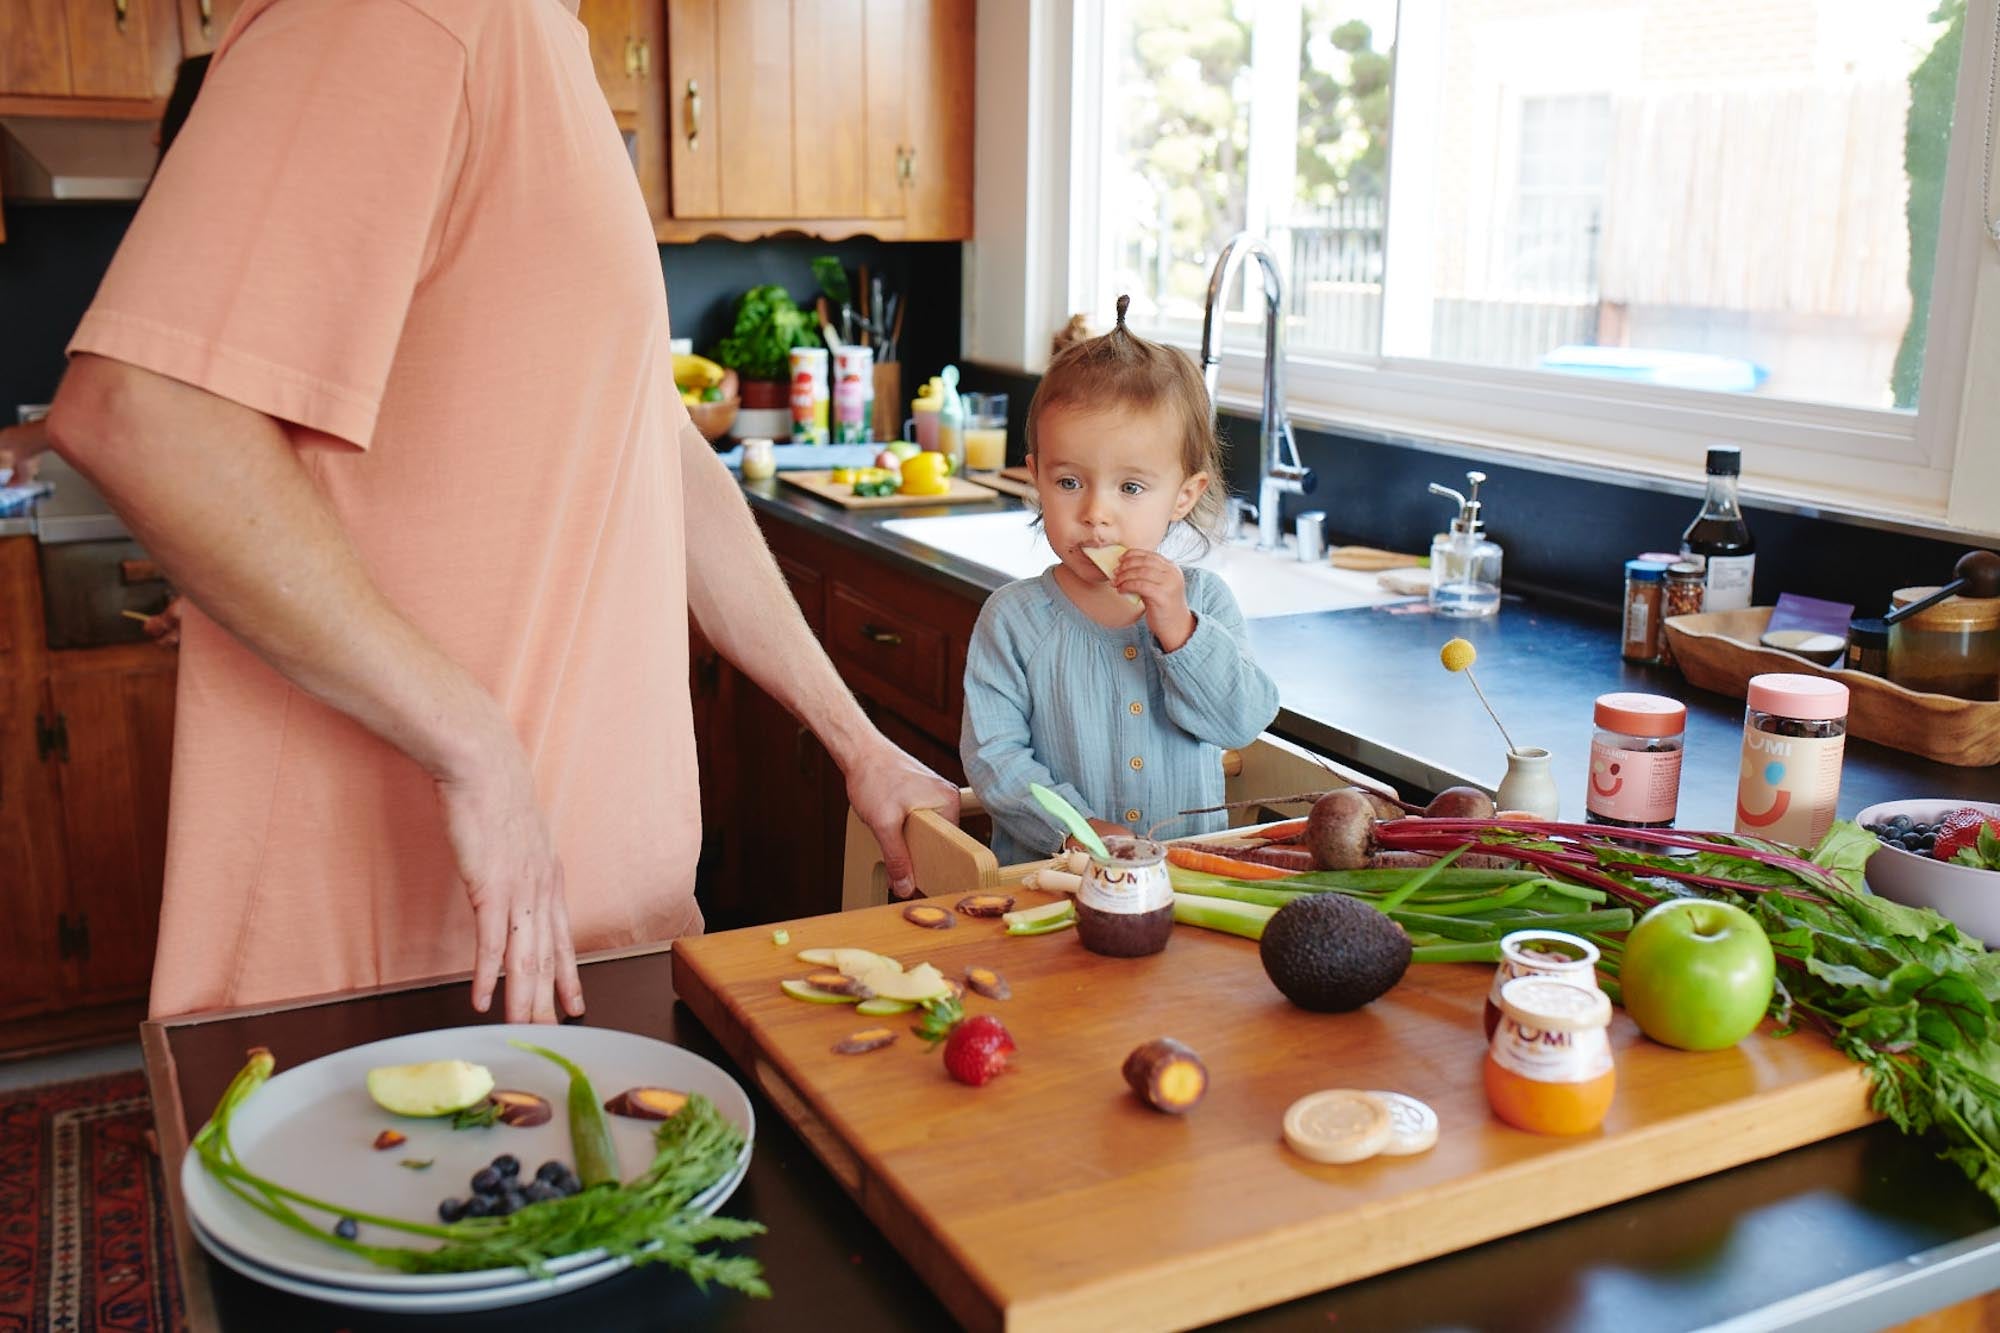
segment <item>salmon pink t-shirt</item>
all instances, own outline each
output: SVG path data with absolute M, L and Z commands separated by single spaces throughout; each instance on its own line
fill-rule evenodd
M 500 701 L 529 756 L 564 868 L 578 951 L 675 937 L 701 927 L 691 890 L 700 828 L 687 676 L 687 609 L 677 435 L 688 419 L 672 384 L 665 296 L 651 221 L 591 64 L 586 31 L 558 0 L 248 0 L 217 54 L 189 122 L 175 143 L 70 346 L 190 383 L 278 419 L 373 579 L 393 604 Z M 291 684 L 193 607 L 183 625 L 165 891 L 151 1007 L 156 1016 L 465 972 L 473 963 L 473 916 L 449 851 L 433 785 L 413 761 Z

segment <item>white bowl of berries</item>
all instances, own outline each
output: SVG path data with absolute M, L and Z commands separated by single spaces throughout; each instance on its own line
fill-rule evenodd
M 1867 863 L 1866 876 L 1870 889 L 1881 896 L 1904 904 L 1934 909 L 1980 940 L 2000 945 L 2000 805 L 1958 800 L 1919 799 L 1879 803 L 1860 811 L 1855 820 L 1882 843 Z

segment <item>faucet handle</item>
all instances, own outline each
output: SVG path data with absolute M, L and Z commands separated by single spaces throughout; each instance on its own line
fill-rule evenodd
M 1229 543 L 1239 543 L 1246 540 L 1248 526 L 1256 521 L 1258 516 L 1257 507 L 1244 497 L 1232 495 L 1227 498 L 1224 540 Z

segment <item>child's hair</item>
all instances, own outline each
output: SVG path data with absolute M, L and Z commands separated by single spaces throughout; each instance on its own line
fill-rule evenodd
M 1045 412 L 1057 406 L 1079 406 L 1090 412 L 1116 407 L 1169 407 L 1177 419 L 1182 467 L 1188 475 L 1207 474 L 1210 482 L 1184 521 L 1198 536 L 1209 540 L 1219 530 L 1226 490 L 1221 446 L 1204 380 L 1191 358 L 1178 349 L 1147 341 L 1130 332 L 1125 323 L 1130 297 L 1122 294 L 1117 301 L 1117 325 L 1109 334 L 1077 339 L 1083 325 L 1078 315 L 1056 339 L 1056 352 L 1031 401 L 1026 422 L 1026 447 L 1030 456 L 1037 451 L 1038 424 Z

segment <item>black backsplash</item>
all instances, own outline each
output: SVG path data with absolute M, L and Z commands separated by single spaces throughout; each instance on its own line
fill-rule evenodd
M 1603 606 L 1615 606 L 1622 599 L 1623 561 L 1643 552 L 1678 549 L 1680 535 L 1697 513 L 1699 500 L 1682 494 L 1458 458 L 1443 452 L 1296 428 L 1302 461 L 1318 475 L 1314 495 L 1287 499 L 1286 518 L 1306 509 L 1323 510 L 1330 543 L 1360 544 L 1424 554 L 1455 511 L 1450 502 L 1426 493 L 1430 481 L 1464 490 L 1466 469 L 1476 468 L 1489 476 L 1480 493 L 1491 534 L 1504 550 L 1503 588 L 1529 590 Z M 1751 507 L 1745 511 L 1757 544 L 1756 600 L 1761 606 L 1788 592 L 1886 610 L 1894 588 L 1944 582 L 1964 545 Z M 967 389 L 1009 393 L 1011 463 L 1022 457 L 1026 411 L 1038 378 L 975 365 L 967 368 L 962 382 Z M 1257 422 L 1231 413 L 1223 414 L 1231 491 L 1255 498 Z M 1756 478 L 1754 450 L 1744 459 L 1751 482 Z
M 832 253 L 853 273 L 864 263 L 904 300 L 905 386 L 925 380 L 958 355 L 961 320 L 960 246 L 952 243 L 886 243 L 867 238 L 833 243 L 794 236 L 752 243 L 715 239 L 658 248 L 676 335 L 693 337 L 697 350 L 705 351 L 729 331 L 736 297 L 755 284 L 780 283 L 804 306 L 818 293 L 809 266 L 813 257 Z M 8 204 L 6 241 L 0 244 L 0 421 L 11 423 L 13 404 L 47 401 L 62 374 L 66 341 L 87 307 L 135 209 L 123 204 L 61 205 Z

